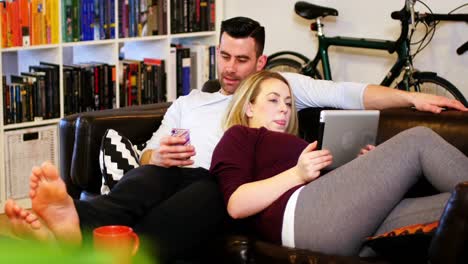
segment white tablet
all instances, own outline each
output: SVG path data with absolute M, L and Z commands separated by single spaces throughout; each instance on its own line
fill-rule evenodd
M 376 110 L 322 110 L 320 116 L 319 149 L 329 149 L 333 157 L 333 163 L 325 169 L 327 170 L 339 167 L 357 157 L 362 148 L 369 144 L 375 145 L 376 141 L 379 119 L 380 111 Z

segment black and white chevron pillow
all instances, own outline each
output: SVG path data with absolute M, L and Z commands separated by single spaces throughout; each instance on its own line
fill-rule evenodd
M 101 194 L 108 194 L 113 187 L 122 177 L 125 173 L 132 169 L 140 166 L 139 161 L 139 157 L 144 146 L 145 145 L 134 146 L 130 140 L 115 130 L 109 128 L 105 133 L 102 139 L 101 144 L 99 158 L 100 167 L 103 177 L 102 179 Z

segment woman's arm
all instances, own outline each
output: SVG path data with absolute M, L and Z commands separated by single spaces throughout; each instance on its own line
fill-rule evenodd
M 324 168 L 332 163 L 332 156 L 328 150 L 321 150 L 315 151 L 317 145 L 316 141 L 307 146 L 300 155 L 296 166 L 289 169 L 267 179 L 244 184 L 240 186 L 236 190 L 230 197 L 227 207 L 228 212 L 232 218 L 244 218 L 260 212 L 269 206 L 283 194 L 295 186 L 308 183 L 314 180 L 320 176 L 320 171 Z
M 227 206 L 227 210 L 230 216 L 235 219 L 244 218 L 256 214 L 260 212 L 269 206 L 283 194 L 290 189 L 298 185 L 305 183 L 298 175 L 296 166 L 285 171 L 270 178 L 243 184 L 237 188 L 235 192 L 230 197 Z
M 225 198 L 228 213 L 234 218 L 244 218 L 256 214 L 260 212 L 269 206 L 283 194 L 295 186 L 309 182 L 316 178 L 320 175 L 320 170 L 331 163 L 331 155 L 327 150 L 313 151 L 316 147 L 316 142 L 306 147 L 300 156 L 297 165 L 285 171 L 266 179 L 256 181 L 256 175 L 252 175 L 257 165 L 255 155 L 256 151 L 255 147 L 257 144 L 255 135 L 248 134 L 249 130 L 244 127 L 235 127 L 227 131 L 214 151 L 211 172 L 219 178 L 220 182 L 220 186 Z

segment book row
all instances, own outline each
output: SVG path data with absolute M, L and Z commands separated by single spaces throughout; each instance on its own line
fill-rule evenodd
M 213 31 L 215 28 L 215 14 L 216 9 L 215 0 L 171 0 L 171 33 L 183 33 L 205 31 Z
M 120 95 L 120 106 L 128 106 L 146 104 L 163 102 L 167 102 L 166 74 L 165 61 L 163 60 L 150 58 L 146 58 L 142 61 L 134 60 L 122 60 L 119 62 L 122 73 L 119 79 Z
M 62 0 L 62 30 L 63 42 L 70 42 L 96 40 L 109 39 L 115 38 L 115 13 L 114 15 L 115 4 L 115 0 Z
M 167 0 L 119 0 L 119 8 L 118 12 L 119 16 L 119 37 L 123 38 L 130 37 L 161 35 L 167 34 Z
M 62 21 L 60 22 L 57 15 L 59 11 L 59 0 L 0 0 L 0 17 L 2 37 L 1 48 L 47 44 L 55 44 L 59 42 L 59 27 L 61 26 L 62 42 L 71 42 L 95 40 L 112 39 L 116 38 L 115 0 L 63 0 L 61 5 Z M 162 35 L 168 34 L 168 0 L 117 0 L 118 7 L 118 22 L 119 30 L 118 34 L 120 38 Z M 204 31 L 213 31 L 215 26 L 215 0 L 171 0 L 171 33 L 182 33 Z
M 10 75 L 10 82 L 7 84 L 5 75 L 3 77 L 3 98 L 4 124 L 8 124 L 54 118 L 58 118 L 60 114 L 59 73 L 59 69 L 58 65 L 40 61 L 40 65 L 29 66 L 29 72 L 23 72 L 18 75 Z
M 116 82 L 119 82 L 120 101 L 118 102 L 120 107 L 171 101 L 177 97 L 189 94 L 192 89 L 201 89 L 207 80 L 215 79 L 215 46 L 199 44 L 189 45 L 172 45 L 170 51 L 170 66 L 162 59 L 146 58 L 141 61 L 125 59 L 119 61 L 119 74 L 117 78 L 115 65 L 98 62 L 93 62 L 68 65 L 62 65 L 62 73 L 58 64 L 44 62 L 28 67 L 29 72 L 22 72 L 8 76 L 3 76 L 3 96 L 4 124 L 10 124 L 54 118 L 60 118 L 60 98 L 63 96 L 63 115 L 68 115 L 81 112 L 115 108 L 117 104 L 116 99 Z M 63 79 L 63 95 L 60 92 L 60 79 Z M 167 78 L 171 78 L 172 88 L 168 89 Z M 171 76 L 167 75 L 167 67 L 172 67 Z
M 48 44 L 54 44 L 59 42 L 59 25 L 58 16 L 59 0 L 0 0 L 0 7 L 1 41 L 1 47 L 5 48 L 9 47 Z
M 39 66 L 29 66 L 29 72 L 22 72 L 16 75 L 10 75 L 8 82 L 6 76 L 3 76 L 3 90 L 4 124 L 10 124 L 54 118 L 60 118 L 60 99 L 59 78 L 63 78 L 64 115 L 67 115 L 80 112 L 106 109 L 115 107 L 115 66 L 102 63 L 87 63 L 63 66 L 63 77 L 61 76 L 58 64 L 44 62 L 40 62 Z
M 115 65 L 111 65 L 106 63 L 96 62 L 69 65 L 63 65 L 63 80 L 64 102 L 64 114 L 67 115 L 80 112 L 100 110 L 115 108 Z
M 176 97 L 189 94 L 192 89 L 201 89 L 206 81 L 216 79 L 215 57 L 216 48 L 214 46 L 199 44 L 183 45 L 173 44 L 170 50 L 170 54 L 174 69 L 172 72 L 176 74 L 172 78 L 172 83 L 176 83 Z

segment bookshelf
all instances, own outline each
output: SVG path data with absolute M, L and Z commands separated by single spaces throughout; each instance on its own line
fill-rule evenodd
M 33 134 L 48 128 L 57 128 L 58 121 L 66 115 L 64 92 L 65 87 L 63 75 L 64 69 L 70 65 L 92 62 L 100 62 L 115 66 L 116 75 L 114 84 L 116 108 L 121 107 L 119 103 L 121 98 L 118 76 L 122 71 L 122 66 L 119 62 L 119 58 L 141 61 L 146 58 L 155 58 L 164 60 L 166 75 L 165 81 L 167 101 L 173 101 L 176 97 L 176 80 L 172 78 L 175 74 L 175 58 L 171 53 L 171 44 L 178 44 L 187 45 L 195 43 L 205 45 L 216 45 L 219 37 L 218 31 L 223 15 L 223 0 L 214 0 L 215 7 L 215 30 L 186 33 L 171 33 L 171 23 L 178 20 L 171 20 L 172 5 L 191 1 L 189 0 L 167 0 L 167 15 L 165 23 L 167 27 L 167 34 L 159 35 L 132 37 L 125 37 L 119 36 L 119 8 L 118 4 L 113 5 L 115 20 L 115 37 L 106 39 L 69 42 L 64 41 L 64 32 L 66 28 L 62 23 L 56 27 L 58 36 L 50 39 L 58 39 L 57 43 L 25 46 L 4 47 L 0 46 L 0 71 L 7 79 L 0 78 L 0 87 L 4 90 L 4 82 L 11 83 L 7 76 L 16 75 L 28 71 L 30 65 L 37 65 L 41 62 L 46 62 L 58 65 L 61 75 L 57 83 L 58 92 L 59 112 L 56 117 L 41 120 L 36 118 L 32 121 L 28 121 L 6 124 L 4 119 L 5 109 L 4 92 L 0 93 L 1 104 L 0 113 L 0 213 L 4 213 L 4 205 L 7 197 L 11 195 L 8 190 L 9 186 L 8 176 L 6 171 L 8 158 L 5 152 L 11 139 L 10 134 Z M 57 3 L 59 8 L 49 8 L 59 13 L 51 17 L 56 17 L 59 21 L 63 21 L 64 7 L 68 0 L 62 0 Z M 26 208 L 30 207 L 29 199 L 25 196 L 16 199 L 18 203 Z M 56 155 L 58 155 L 58 131 L 47 135 L 55 135 L 54 142 L 50 143 L 51 147 L 55 144 Z M 27 183 L 29 175 L 13 175 L 19 177 Z M 0 43 L 3 43 L 1 30 L 6 27 L 0 27 Z M 25 164 L 29 171 L 33 164 Z

